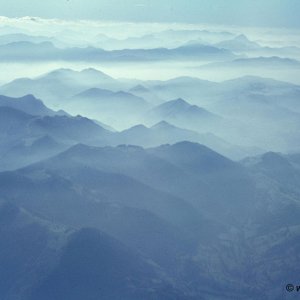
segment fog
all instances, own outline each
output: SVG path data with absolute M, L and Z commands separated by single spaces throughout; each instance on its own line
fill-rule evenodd
M 0 17 L 0 300 L 92 300 L 96 299 L 119 300 L 154 300 L 245 299 L 272 300 L 295 295 L 286 284 L 298 284 L 299 276 L 300 190 L 300 37 L 298 28 L 241 27 L 242 22 L 234 22 L 234 26 L 204 24 L 166 23 L 141 23 L 113 21 L 48 19 L 37 17 L 8 18 Z

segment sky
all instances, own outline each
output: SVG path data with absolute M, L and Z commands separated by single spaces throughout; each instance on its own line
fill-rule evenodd
M 0 15 L 11 17 L 33 16 L 45 18 L 78 19 L 142 22 L 172 22 L 195 23 L 221 24 L 239 26 L 266 27 L 277 27 L 300 28 L 300 0 L 51 0 L 47 1 L 35 0 L 0 0 Z

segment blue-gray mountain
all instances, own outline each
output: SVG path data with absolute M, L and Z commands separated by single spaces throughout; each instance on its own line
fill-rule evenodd
M 18 237 L 23 231 L 38 239 L 22 247 L 34 247 L 39 258 L 32 279 L 19 277 L 26 265 L 27 256 L 21 256 L 16 252 L 10 252 L 11 262 L 17 257 L 21 263 L 16 267 L 8 260 L 6 252 L 0 252 L 10 271 L 21 286 L 19 296 L 29 295 L 28 299 L 75 297 L 85 295 L 107 299 L 148 299 L 159 298 L 174 299 L 206 299 L 213 294 L 218 298 L 273 299 L 280 294 L 283 273 L 292 283 L 299 272 L 297 268 L 297 229 L 300 225 L 297 216 L 300 208 L 298 199 L 300 174 L 297 156 L 285 156 L 271 153 L 237 164 L 201 145 L 184 142 L 145 150 L 139 147 L 127 146 L 96 148 L 83 145 L 78 145 L 50 159 L 16 171 L 0 173 L 1 197 L 5 202 L 1 226 L 3 234 L 17 236 L 13 243 L 24 243 L 24 239 Z M 3 268 L 1 273 L 7 278 L 1 293 L 8 299 L 11 291 L 8 287 L 13 285 Z M 295 253 L 282 268 L 274 262 L 287 259 L 285 254 L 289 251 Z M 272 268 L 266 268 L 265 257 L 272 262 Z M 292 174 L 294 179 L 286 185 L 286 178 Z M 264 286 L 254 284 L 258 277 Z M 138 251 L 141 258 L 137 258 L 133 251 Z M 32 219 L 26 222 L 22 221 L 25 216 Z M 6 243 L 8 249 L 15 246 Z M 106 237 L 97 230 L 114 238 Z M 116 272 L 105 271 L 106 267 Z M 86 230 L 87 226 L 96 230 Z M 268 280 L 272 273 L 273 281 Z M 116 281 L 118 288 L 113 288 Z
M 29 17 L 12 19 L 0 17 L 0 160 L 0 300 L 7 300 L 149 300 L 233 300 L 271 300 L 297 298 L 297 293 L 288 293 L 285 286 L 289 283 L 297 285 L 299 280 L 300 218 L 300 74 L 300 46 L 297 32 L 285 29 L 225 28 L 205 29 L 209 25 L 187 24 L 146 24 L 75 21 Z M 71 7 L 74 3 L 70 1 L 65 4 Z

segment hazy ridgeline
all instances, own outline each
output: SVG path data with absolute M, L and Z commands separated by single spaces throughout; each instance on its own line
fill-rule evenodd
M 0 22 L 0 300 L 61 300 L 220 299 L 294 299 L 298 292 L 287 293 L 286 284 L 299 284 L 300 212 L 300 43 L 298 30 L 288 30 L 208 27 L 199 25 L 114 23 L 90 21 L 69 21 L 33 18 L 12 19 L 1 17 Z

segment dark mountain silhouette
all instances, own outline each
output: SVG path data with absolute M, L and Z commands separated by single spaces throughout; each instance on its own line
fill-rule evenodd
M 51 156 L 65 149 L 69 146 L 82 142 L 97 144 L 101 145 L 105 140 L 109 139 L 112 132 L 107 130 L 88 119 L 80 116 L 74 117 L 63 115 L 58 115 L 34 116 L 13 108 L 4 106 L 0 108 L 0 155 L 1 159 L 0 166 L 1 169 L 8 169 L 17 168 Z M 38 108 L 42 108 L 43 112 L 52 114 L 52 111 L 49 110 L 40 103 L 41 102 L 32 101 L 38 104 Z M 36 111 L 37 108 L 33 106 L 27 110 Z M 13 101 L 20 101 L 18 100 L 10 100 Z
M 179 292 L 162 278 L 157 284 L 153 284 L 160 276 L 155 267 L 131 250 L 125 247 L 117 241 L 93 229 L 83 229 L 73 234 L 62 254 L 59 264 L 53 271 L 37 288 L 30 299 L 65 299 L 66 297 L 74 299 L 94 299 L 98 298 L 105 299 L 149 299 L 158 298 L 171 299 L 178 296 L 182 299 L 190 299 Z
M 4 211 L 0 208 L 1 221 L 5 226 L 0 235 L 0 239 L 5 239 L 7 247 L 0 253 L 0 259 L 6 258 L 5 265 L 15 277 L 6 276 L 2 283 L 3 295 L 9 295 L 10 278 L 21 278 L 17 285 L 23 286 L 26 280 L 27 292 L 34 299 L 55 297 L 60 298 L 87 294 L 91 297 L 117 298 L 122 294 L 129 299 L 155 297 L 187 299 L 210 295 L 215 288 L 202 284 L 208 282 L 219 288 L 215 295 L 232 295 L 241 299 L 246 294 L 256 298 L 259 294 L 267 295 L 259 288 L 245 292 L 258 278 L 268 281 L 268 276 L 278 269 L 275 263 L 270 271 L 261 272 L 267 267 L 263 261 L 268 257 L 273 262 L 281 260 L 288 251 L 295 251 L 298 245 L 296 232 L 291 229 L 289 235 L 285 226 L 299 226 L 299 221 L 296 217 L 300 206 L 289 197 L 299 192 L 297 179 L 288 186 L 282 181 L 284 176 L 278 177 L 277 169 L 297 171 L 297 156 L 285 157 L 271 152 L 242 165 L 231 161 L 202 145 L 185 142 L 145 150 L 139 147 L 127 146 L 97 148 L 78 145 L 55 157 L 14 172 L 0 173 L 0 197 L 9 200 Z M 6 253 L 13 243 L 29 249 L 24 239 L 18 237 L 31 235 L 30 244 L 36 255 L 44 251 L 32 272 L 42 279 L 38 281 L 19 275 L 26 270 L 26 257 L 14 252 Z M 22 206 L 21 215 L 32 218 L 29 224 L 37 224 L 23 232 L 24 221 L 18 217 L 18 227 L 10 218 L 16 212 L 15 206 Z M 298 271 L 291 273 L 286 265 L 281 272 L 294 279 Z M 249 266 L 255 270 L 254 274 L 247 273 L 247 280 L 239 275 L 246 273 Z M 124 278 L 129 278 L 135 285 L 128 285 Z M 13 266 L 14 257 L 19 257 L 19 263 Z M 279 192 L 275 189 L 284 186 L 288 189 Z M 264 239 L 263 250 L 260 246 L 262 234 Z M 257 181 L 266 186 L 257 188 Z M 57 252 L 48 250 L 50 246 L 56 248 Z M 255 245 L 261 252 L 255 250 L 249 245 Z M 276 283 L 280 281 L 281 275 L 275 277 Z M 13 232 L 14 240 L 8 238 Z M 90 226 L 97 229 L 82 229 Z M 266 212 L 260 209 L 266 205 Z M 249 256 L 253 257 L 254 261 L 249 261 Z M 227 270 L 231 266 L 235 272 Z M 288 263 L 295 261 L 293 256 Z M 273 290 L 275 296 L 279 291 Z M 257 265 L 258 259 L 263 262 Z
M 0 255 L 1 267 L 1 294 L 5 299 L 17 294 L 24 298 L 32 300 L 37 299 L 63 299 L 67 296 L 76 299 L 100 297 L 104 299 L 150 299 L 154 297 L 170 299 L 177 297 L 184 299 L 192 299 L 176 289 L 162 274 L 159 268 L 148 261 L 142 256 L 113 238 L 95 229 L 76 229 L 52 223 L 29 211 L 7 202 L 1 202 L 0 206 L 1 224 L 0 239 L 2 247 Z M 157 279 L 156 285 L 152 282 Z

